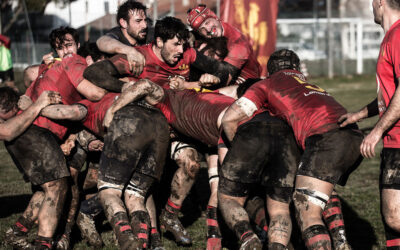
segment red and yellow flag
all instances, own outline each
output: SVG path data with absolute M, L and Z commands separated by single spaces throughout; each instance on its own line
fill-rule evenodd
M 279 0 L 249 0 L 245 1 L 241 0 L 221 0 L 221 11 L 220 19 L 239 29 L 242 33 L 248 37 L 252 45 L 258 61 L 262 67 L 262 76 L 266 76 L 267 72 L 266 67 L 269 56 L 274 52 L 275 48 L 277 31 L 276 30 L 276 22 L 278 11 L 278 4 Z

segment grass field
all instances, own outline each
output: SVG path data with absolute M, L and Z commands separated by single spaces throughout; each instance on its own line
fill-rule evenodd
M 346 226 L 348 238 L 354 249 L 384 249 L 384 232 L 380 217 L 378 180 L 379 174 L 379 152 L 374 159 L 364 160 L 360 167 L 352 174 L 346 187 L 337 187 L 338 192 L 342 199 Z M 0 200 L 0 242 L 4 241 L 4 232 L 18 217 L 27 205 L 31 193 L 29 184 L 24 183 L 21 176 L 14 165 L 3 145 L 0 145 L 0 152 Z M 350 111 L 355 111 L 375 98 L 376 94 L 375 76 L 358 76 L 350 78 L 339 78 L 328 80 L 323 78 L 311 79 L 310 83 L 315 83 L 329 92 Z M 205 240 L 206 234 L 204 217 L 199 209 L 200 205 L 194 205 L 192 201 L 183 211 L 184 215 L 190 215 L 187 221 L 189 232 L 194 240 L 193 249 L 205 249 Z M 110 227 L 105 223 L 100 229 L 106 244 L 105 249 L 116 249 L 113 243 Z M 369 119 L 358 124 L 363 130 L 369 131 L 377 119 Z M 81 241 L 77 233 L 73 249 L 88 249 L 87 245 Z M 163 241 L 167 249 L 180 249 L 167 236 Z M 0 249 L 8 249 L 1 243 Z M 236 241 L 228 238 L 227 241 Z M 198 189 L 196 193 L 202 193 Z M 208 182 L 203 180 L 203 184 Z

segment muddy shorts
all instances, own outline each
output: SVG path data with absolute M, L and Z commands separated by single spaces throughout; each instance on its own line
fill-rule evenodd
M 131 179 L 134 172 L 149 176 L 159 180 L 162 174 L 164 164 L 169 142 L 169 131 L 166 119 L 160 111 L 136 105 L 137 104 L 130 104 L 120 110 L 115 114 L 112 122 L 104 138 L 104 146 L 100 161 L 99 176 L 99 181 L 125 186 Z
M 219 173 L 220 178 L 218 187 L 220 192 L 231 196 L 242 197 L 247 196 L 254 184 L 259 183 L 266 187 L 267 195 L 276 200 L 284 202 L 290 201 L 293 190 L 297 166 L 300 156 L 300 152 L 298 148 L 291 128 L 284 122 L 276 118 L 261 121 L 250 121 L 244 124 L 239 127 L 229 149 Z
M 400 190 L 400 148 L 383 148 L 381 153 L 380 178 L 380 187 L 386 189 L 395 189 Z
M 21 135 L 12 141 L 10 142 L 5 142 L 7 150 L 18 168 L 24 175 L 25 180 L 29 181 L 34 185 L 39 185 L 71 175 L 67 167 L 65 158 L 58 142 L 58 138 L 50 131 L 46 129 L 33 125 L 32 125 Z
M 360 153 L 360 145 L 363 139 L 362 133 L 358 129 L 348 128 L 334 129 L 322 134 L 313 135 L 307 138 L 305 142 L 305 150 L 301 158 L 299 166 L 296 175 L 313 177 L 333 184 L 339 184 L 343 186 L 346 184 L 348 176 L 355 170 L 362 161 L 362 157 Z
M 71 151 L 70 155 L 66 156 L 67 164 L 67 166 L 75 169 L 79 171 L 80 171 L 86 162 L 87 157 L 88 155 L 86 151 L 77 143 L 76 143 L 74 148 Z

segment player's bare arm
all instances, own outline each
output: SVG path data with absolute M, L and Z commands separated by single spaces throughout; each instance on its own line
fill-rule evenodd
M 145 65 L 145 57 L 139 52 L 134 48 L 131 46 L 126 45 L 113 38 L 106 35 L 104 35 L 98 39 L 96 43 L 99 49 L 104 52 L 111 54 L 125 54 L 127 57 L 128 61 L 130 65 L 130 69 L 135 76 L 137 76 L 141 74 Z
M 146 79 L 141 79 L 134 84 L 129 87 L 123 92 L 122 92 L 120 96 L 110 107 L 107 111 L 103 122 L 105 127 L 109 127 L 110 124 L 115 113 L 120 109 L 130 103 L 144 97 L 146 101 L 151 105 L 155 105 L 163 99 L 164 93 L 162 87 Z
M 89 100 L 92 101 L 98 101 L 102 99 L 103 97 L 107 92 L 106 90 L 102 88 L 97 86 L 86 79 L 83 79 L 79 84 L 77 87 L 77 91 Z
M 360 147 L 361 154 L 365 157 L 370 158 L 375 157 L 375 149 L 376 145 L 382 137 L 383 133 L 387 130 L 400 119 L 400 92 L 399 88 L 397 88 L 386 111 L 384 113 L 370 133 L 364 139 Z
M 85 106 L 78 104 L 70 105 L 66 105 L 59 104 L 55 105 L 52 105 L 43 109 L 41 112 L 41 115 L 46 117 L 50 119 L 61 120 L 81 121 L 85 118 L 87 114 L 87 110 Z
M 348 113 L 341 116 L 338 121 L 340 123 L 340 127 L 344 127 L 350 124 L 358 122 L 365 118 L 371 117 L 377 115 L 378 115 L 379 111 L 378 109 L 377 98 L 357 112 L 352 113 Z
M 224 115 L 222 119 L 222 126 L 225 133 L 229 141 L 232 141 L 236 133 L 239 122 L 249 117 L 240 105 L 239 105 L 235 102 L 228 108 Z
M 50 91 L 44 91 L 39 97 L 36 102 L 35 102 L 28 108 L 20 114 L 0 123 L 0 140 L 11 141 L 25 131 L 39 114 L 42 109 L 49 105 L 61 102 L 61 97 L 58 92 Z
M 121 74 L 115 66 L 108 60 L 102 60 L 104 61 L 97 62 L 91 65 L 86 68 L 83 75 L 85 79 L 86 79 L 97 86 L 112 92 L 121 92 L 122 87 L 125 82 L 118 79 Z
M 224 62 L 220 62 L 214 59 L 197 52 L 196 55 L 196 59 L 191 66 L 195 67 L 207 73 L 215 76 L 219 78 L 220 80 L 220 84 L 224 86 L 228 85 L 228 84 L 231 80 L 233 76 L 236 76 L 238 69 L 228 63 Z

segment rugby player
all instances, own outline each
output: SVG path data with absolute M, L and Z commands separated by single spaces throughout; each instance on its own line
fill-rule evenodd
M 234 230 L 241 243 L 240 249 L 262 249 L 262 244 L 250 226 L 249 216 L 243 207 L 251 189 L 255 184 L 259 183 L 266 187 L 266 205 L 270 220 L 268 231 L 268 249 L 286 249 L 290 240 L 292 226 L 289 209 L 294 185 L 296 170 L 300 157 L 300 151 L 297 146 L 291 129 L 283 120 L 270 116 L 267 111 L 256 116 L 249 121 L 242 123 L 254 114 L 247 111 L 241 100 L 234 103 L 241 108 L 239 113 L 233 108 L 229 108 L 222 119 L 223 129 L 228 128 L 227 134 L 230 147 L 220 169 L 220 180 L 218 188 L 219 206 L 223 216 L 229 227 Z
M 380 51 L 377 63 L 376 79 L 378 92 L 377 98 L 357 112 L 347 114 L 341 117 L 342 126 L 357 122 L 365 118 L 374 116 L 379 114 L 380 118 L 372 130 L 364 139 L 360 147 L 361 153 L 365 158 L 371 158 L 375 156 L 375 148 L 378 142 L 383 138 L 383 149 L 381 155 L 381 162 L 380 183 L 382 218 L 385 226 L 386 242 L 387 249 L 400 249 L 400 213 L 398 208 L 400 204 L 400 176 L 398 160 L 400 157 L 400 137 L 399 133 L 400 129 L 400 92 L 398 86 L 400 74 L 399 62 L 400 56 L 400 47 L 398 40 L 400 37 L 400 1 L 396 0 L 373 0 L 372 4 L 375 23 L 379 24 L 383 28 L 385 35 L 380 47 Z
M 98 39 L 96 43 L 100 50 L 109 54 L 126 54 L 130 67 L 134 75 L 137 75 L 141 73 L 145 64 L 145 57 L 133 47 L 145 43 L 146 41 L 148 26 L 146 12 L 146 7 L 138 1 L 128 0 L 119 7 L 117 13 L 117 22 L 119 26 L 112 29 Z
M 117 118 L 105 134 L 103 119 L 106 112 L 119 94 L 109 93 L 98 102 L 91 102 L 85 99 L 74 105 L 54 105 L 49 109 L 45 110 L 42 115 L 52 119 L 73 120 L 80 120 L 84 126 L 96 135 L 104 138 L 104 148 L 100 163 L 98 187 L 100 201 L 117 237 L 121 249 L 147 248 L 150 229 L 150 218 L 145 206 L 147 197 L 153 182 L 160 179 L 162 173 L 163 165 L 169 141 L 169 132 L 167 123 L 160 111 L 145 103 L 134 103 L 122 109 L 116 114 Z M 125 204 L 121 199 L 124 190 Z M 127 215 L 126 210 L 129 212 L 130 222 Z
M 230 78 L 229 83 L 233 78 L 233 83 L 241 83 L 250 78 L 259 78 L 261 73 L 261 67 L 257 60 L 250 43 L 246 37 L 238 30 L 229 24 L 219 20 L 215 13 L 208 8 L 204 4 L 200 4 L 196 8 L 188 10 L 187 22 L 192 28 L 194 30 L 204 37 L 227 37 L 228 55 L 223 59 L 229 65 L 228 69 L 229 69 Z
M 63 205 L 68 184 L 66 177 L 70 176 L 59 142 L 66 134 L 68 127 L 65 123 L 56 123 L 42 116 L 35 119 L 32 126 L 28 128 L 26 132 L 14 140 L 7 144 L 6 148 L 14 158 L 16 162 L 22 169 L 33 185 L 42 187 L 45 193 L 39 197 L 34 196 L 27 208 L 36 210 L 29 218 L 24 218 L 29 221 L 35 221 L 37 216 L 39 226 L 38 235 L 40 236 L 34 244 L 38 247 L 51 247 L 54 233 L 56 229 Z M 31 100 L 36 101 L 42 92 L 49 90 L 59 92 L 65 104 L 73 104 L 85 97 L 92 100 L 99 100 L 106 92 L 83 78 L 83 72 L 87 65 L 85 59 L 77 55 L 79 37 L 75 29 L 61 27 L 52 31 L 50 35 L 52 46 L 64 60 L 54 62 L 51 68 L 47 67 L 40 72 L 38 77 L 34 83 L 30 85 L 25 95 L 29 96 Z M 9 230 L 6 238 L 11 238 L 19 232 Z M 16 224 L 21 224 L 18 220 Z M 29 145 L 37 145 L 32 147 Z
M 249 115 L 266 105 L 271 114 L 286 121 L 293 130 L 297 144 L 305 151 L 301 157 L 296 177 L 295 189 L 293 198 L 297 213 L 298 222 L 300 226 L 304 240 L 308 249 L 331 249 L 331 241 L 329 233 L 322 220 L 322 213 L 336 183 L 344 185 L 350 172 L 358 165 L 361 159 L 359 147 L 364 135 L 354 126 L 348 126 L 340 128 L 337 122 L 340 116 L 346 113 L 345 109 L 330 96 L 326 91 L 315 85 L 308 83 L 305 78 L 299 71 L 300 60 L 294 52 L 289 50 L 281 50 L 273 53 L 270 58 L 267 67 L 270 77 L 251 86 L 242 97 L 233 104 L 227 112 L 227 118 L 230 112 L 237 112 L 243 116 Z M 238 126 L 229 122 L 224 124 L 224 130 L 229 140 L 233 139 Z M 221 194 L 221 200 L 225 197 Z

